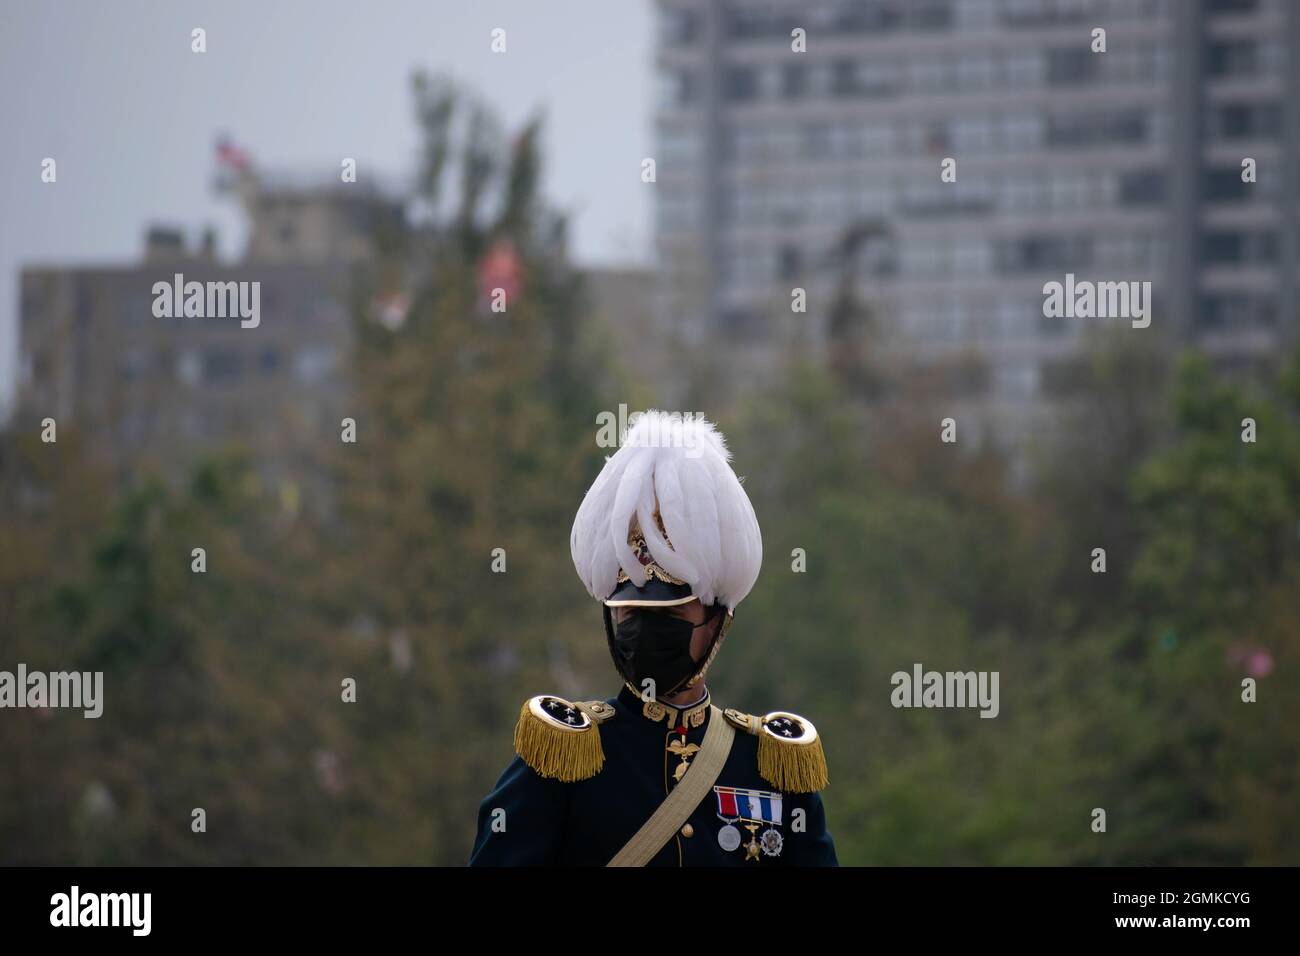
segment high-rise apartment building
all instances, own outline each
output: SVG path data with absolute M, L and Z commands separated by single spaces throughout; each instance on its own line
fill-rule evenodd
M 1011 430 L 1070 388 L 1087 319 L 1045 318 L 1043 285 L 1051 280 L 1150 281 L 1155 302 L 1151 328 L 1133 334 L 1165 334 L 1213 353 L 1226 366 L 1250 368 L 1295 338 L 1297 303 L 1300 100 L 1300 5 L 1282 0 L 659 0 L 657 144 L 657 245 L 665 281 L 658 297 L 660 318 L 685 339 L 722 335 L 755 372 L 746 379 L 760 384 L 776 353 L 794 341 L 827 347 L 827 309 L 843 267 L 853 270 L 854 284 L 911 361 L 976 349 L 989 360 L 981 398 Z M 794 288 L 807 289 L 808 313 L 791 311 Z M 940 177 L 945 159 L 955 160 L 955 182 Z

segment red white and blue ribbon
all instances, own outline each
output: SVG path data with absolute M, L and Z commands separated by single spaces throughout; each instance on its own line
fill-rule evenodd
M 766 823 L 779 826 L 782 822 L 782 794 L 774 792 L 719 786 L 713 786 L 718 800 L 718 815 L 727 820 L 741 819 Z

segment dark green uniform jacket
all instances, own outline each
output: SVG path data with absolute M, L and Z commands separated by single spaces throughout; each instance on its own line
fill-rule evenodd
M 514 757 L 480 807 L 470 866 L 605 866 L 653 813 L 676 784 L 675 770 L 682 762 L 679 751 L 702 742 L 709 721 L 708 700 L 679 712 L 672 710 L 658 721 L 647 718 L 642 700 L 626 686 L 609 703 L 614 714 L 591 731 L 599 733 L 605 763 L 594 776 L 571 783 L 541 776 L 519 756 Z M 758 739 L 753 733 L 737 732 L 727 760 L 714 785 L 738 790 L 751 801 L 752 815 L 767 821 L 753 826 L 742 819 L 731 825 L 719 817 L 719 793 L 712 789 L 673 838 L 651 859 L 649 866 L 838 866 L 819 793 L 781 793 L 759 774 Z M 685 740 L 678 730 L 701 705 L 705 707 L 703 724 L 686 729 Z M 779 802 L 780 825 L 770 822 Z M 757 841 L 764 851 L 746 849 Z

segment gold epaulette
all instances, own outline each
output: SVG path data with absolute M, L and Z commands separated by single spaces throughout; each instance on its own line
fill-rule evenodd
M 821 742 L 814 725 L 807 719 L 788 712 L 772 712 L 760 717 L 728 708 L 724 712 L 726 719 L 737 728 L 758 737 L 758 770 L 763 779 L 781 791 L 799 793 L 819 791 L 828 785 L 828 770 Z
M 602 768 L 604 760 L 598 725 L 614 717 L 614 707 L 604 701 L 571 702 L 552 695 L 540 695 L 525 701 L 521 709 L 514 736 L 515 748 L 520 757 L 541 776 L 571 782 L 587 779 L 597 774 Z

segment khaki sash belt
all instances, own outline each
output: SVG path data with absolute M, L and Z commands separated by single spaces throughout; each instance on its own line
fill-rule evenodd
M 606 866 L 613 867 L 637 867 L 646 865 L 664 846 L 705 797 L 725 764 L 734 739 L 734 730 L 718 707 L 711 704 L 709 722 L 700 750 L 681 780 L 652 815 Z

